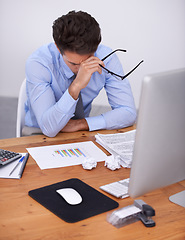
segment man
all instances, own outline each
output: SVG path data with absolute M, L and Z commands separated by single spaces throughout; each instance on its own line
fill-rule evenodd
M 60 131 L 65 132 L 73 132 L 81 130 L 87 130 L 91 131 L 101 129 L 113 129 L 126 127 L 134 124 L 136 117 L 136 111 L 130 85 L 126 79 L 122 80 L 115 77 L 101 67 L 105 67 L 113 71 L 118 74 L 123 75 L 122 67 L 115 53 L 104 62 L 100 60 L 112 51 L 111 49 L 100 44 L 101 40 L 101 35 L 99 25 L 95 19 L 87 13 L 80 11 L 78 12 L 72 11 L 56 20 L 53 25 L 53 34 L 54 42 L 40 48 L 30 56 L 26 63 L 27 97 L 25 123 L 26 126 L 40 128 L 43 133 L 50 137 L 56 136 Z M 112 110 L 99 116 L 89 117 L 92 101 L 98 94 L 103 87 L 105 88 L 108 98 Z M 77 110 L 78 103 L 82 100 L 84 113 L 82 115 L 81 119 L 73 119 Z

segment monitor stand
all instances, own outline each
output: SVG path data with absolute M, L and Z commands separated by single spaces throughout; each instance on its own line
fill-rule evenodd
M 169 200 L 174 203 L 179 205 L 185 208 L 185 190 L 181 192 L 180 192 L 169 197 Z

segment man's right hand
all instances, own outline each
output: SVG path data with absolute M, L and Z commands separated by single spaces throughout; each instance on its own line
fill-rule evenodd
M 84 119 L 75 119 L 77 120 L 70 119 L 68 123 L 66 125 L 61 131 L 62 132 L 75 132 L 77 131 L 84 130 L 88 131 L 89 129 L 89 127 L 86 120 Z
M 98 58 L 94 56 L 91 56 L 86 60 L 81 63 L 80 66 L 79 70 L 76 77 L 72 83 L 71 84 L 68 90 L 70 95 L 71 95 L 76 101 L 81 90 L 82 89 L 86 87 L 89 82 L 91 77 L 94 72 L 98 72 L 100 74 L 102 73 L 102 69 L 99 64 L 103 65 L 104 67 L 104 63 Z

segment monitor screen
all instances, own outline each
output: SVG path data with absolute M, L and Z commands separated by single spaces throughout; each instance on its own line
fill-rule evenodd
M 152 74 L 144 78 L 142 85 L 142 89 L 138 116 L 136 136 L 134 148 L 133 159 L 130 176 L 129 191 L 129 195 L 134 198 L 142 195 L 155 189 L 163 187 L 185 179 L 185 69 L 171 71 L 157 74 Z

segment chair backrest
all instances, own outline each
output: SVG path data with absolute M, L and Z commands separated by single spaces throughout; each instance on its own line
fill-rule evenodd
M 22 129 L 25 124 L 25 103 L 27 99 L 26 90 L 26 80 L 25 78 L 21 85 L 19 93 L 18 101 L 17 114 L 16 133 L 16 137 L 21 137 L 22 135 Z

